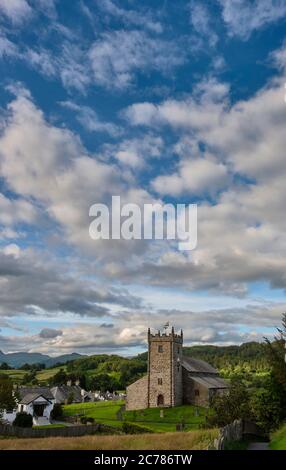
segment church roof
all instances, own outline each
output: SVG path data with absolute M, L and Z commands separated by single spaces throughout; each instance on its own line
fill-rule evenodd
M 201 373 L 216 374 L 217 376 L 218 372 L 218 371 L 205 361 L 198 359 L 186 356 L 183 356 L 182 365 L 188 372 Z
M 215 376 L 193 376 L 192 379 L 196 382 L 209 389 L 222 389 L 229 388 L 229 386 L 222 378 Z

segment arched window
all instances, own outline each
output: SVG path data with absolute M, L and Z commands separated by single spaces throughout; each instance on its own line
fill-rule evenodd
M 164 397 L 161 393 L 159 396 L 158 394 L 157 401 L 157 406 L 163 406 L 164 404 Z

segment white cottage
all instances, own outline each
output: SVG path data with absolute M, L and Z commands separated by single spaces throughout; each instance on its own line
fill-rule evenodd
M 34 425 L 45 425 L 50 424 L 50 415 L 54 405 L 55 399 L 51 391 L 48 387 L 19 387 L 16 392 L 17 398 L 17 408 L 12 411 L 4 411 L 2 419 L 11 423 L 13 422 L 18 412 L 25 412 L 32 415 Z

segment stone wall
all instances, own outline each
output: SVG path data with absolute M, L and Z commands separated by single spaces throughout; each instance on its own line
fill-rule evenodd
M 190 376 L 190 373 L 183 368 L 183 390 L 184 404 L 190 404 L 199 406 L 208 407 L 209 405 L 209 389 L 198 382 L 195 381 L 195 378 Z
M 49 427 L 37 429 L 38 428 L 25 428 L 8 425 L 0 424 L 0 436 L 12 437 L 27 438 L 33 438 L 56 437 L 75 437 L 87 435 L 91 435 L 99 433 L 118 434 L 119 430 L 116 428 L 102 424 L 87 425 L 73 426 L 58 428 L 51 428 Z
M 126 410 L 131 410 L 144 409 L 148 407 L 148 377 L 147 375 L 132 384 L 127 387 Z

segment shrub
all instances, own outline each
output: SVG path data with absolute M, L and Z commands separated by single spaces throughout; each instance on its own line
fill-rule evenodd
M 132 423 L 126 422 L 124 422 L 122 426 L 122 429 L 125 434 L 138 434 L 147 433 L 151 433 L 154 432 L 145 427 L 137 425 Z
M 56 403 L 53 408 L 51 412 L 51 415 L 52 419 L 56 419 L 55 420 L 63 417 L 63 412 L 62 405 L 58 403 Z
M 16 414 L 16 417 L 13 423 L 14 427 L 15 426 L 26 428 L 31 428 L 33 425 L 33 420 L 32 415 L 24 412 L 20 412 Z

